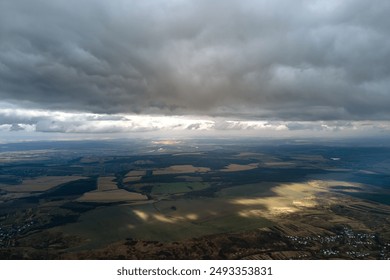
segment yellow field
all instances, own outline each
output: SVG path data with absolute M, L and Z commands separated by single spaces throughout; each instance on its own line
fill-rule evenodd
M 109 176 L 107 177 L 99 177 L 97 183 L 97 187 L 98 191 L 102 191 L 117 190 L 118 188 L 116 182 L 114 182 L 115 178 L 116 177 Z
M 147 200 L 146 196 L 138 193 L 130 192 L 127 191 L 122 189 L 115 189 L 117 190 L 99 191 L 93 191 L 85 193 L 84 195 L 77 199 L 77 201 L 82 202 L 120 202 L 127 201 L 125 202 L 134 201 Z
M 48 190 L 61 184 L 82 179 L 85 179 L 85 177 L 77 176 L 44 176 L 36 178 L 24 180 L 22 184 L 18 185 L 8 185 L 0 184 L 0 189 L 10 192 L 20 192 L 24 193 L 35 192 L 40 192 Z
M 130 177 L 127 177 L 123 179 L 123 183 L 137 182 L 137 181 L 141 180 L 142 176 L 134 176 Z
M 145 176 L 146 174 L 146 170 L 134 170 L 129 172 L 124 176 L 127 177 L 134 177 Z
M 143 176 L 145 176 L 147 171 L 145 170 L 132 170 L 126 174 L 124 180 L 123 178 L 123 183 L 127 183 L 140 181 Z
M 153 175 L 157 175 L 174 174 L 193 173 L 199 172 L 200 173 L 210 172 L 210 168 L 204 167 L 195 167 L 192 165 L 172 165 L 174 166 L 169 166 L 171 167 L 157 169 L 153 171 Z
M 252 164 L 245 165 L 235 164 L 231 164 L 227 166 L 223 169 L 220 171 L 227 172 L 232 172 L 248 170 L 254 169 L 258 167 L 258 164 L 256 163 L 250 163 Z

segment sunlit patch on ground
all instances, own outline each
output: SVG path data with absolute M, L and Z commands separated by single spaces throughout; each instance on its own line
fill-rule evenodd
M 312 208 L 318 206 L 317 197 L 320 193 L 326 193 L 330 192 L 332 187 L 337 186 L 345 186 L 354 189 L 359 190 L 362 186 L 361 184 L 341 181 L 324 181 L 314 180 L 304 183 L 299 183 L 279 184 L 271 189 L 275 195 L 273 196 L 251 198 L 247 197 L 237 198 L 231 200 L 231 203 L 235 205 L 256 206 L 264 207 L 268 210 L 264 211 L 248 210 L 239 212 L 241 216 L 250 215 L 254 215 L 254 213 L 260 215 L 260 212 L 263 216 L 274 215 L 278 215 L 292 213 L 299 211 L 305 208 Z

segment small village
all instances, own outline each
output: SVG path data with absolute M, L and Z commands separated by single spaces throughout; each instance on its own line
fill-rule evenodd
M 390 243 L 382 241 L 378 235 L 378 234 L 371 233 L 357 232 L 345 226 L 344 225 L 340 231 L 333 235 L 328 235 L 298 236 L 286 236 L 291 245 L 296 249 L 308 251 L 312 253 L 312 257 L 335 259 L 339 258 L 346 259 L 390 259 Z M 308 254 L 303 254 L 304 259 L 308 257 Z
M 9 225 L 5 226 L 0 224 L 0 248 L 14 247 L 16 243 L 17 238 L 21 236 L 29 231 L 33 228 L 36 223 L 34 220 L 28 220 L 30 221 L 26 221 L 24 224 L 18 225 Z

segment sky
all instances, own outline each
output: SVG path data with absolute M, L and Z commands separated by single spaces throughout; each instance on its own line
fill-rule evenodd
M 370 135 L 390 136 L 390 0 L 340 0 L 141 0 L 0 0 L 0 142 L 36 139 L 119 137 L 149 133 L 165 135 L 242 135 L 280 137 L 332 136 L 339 137 Z

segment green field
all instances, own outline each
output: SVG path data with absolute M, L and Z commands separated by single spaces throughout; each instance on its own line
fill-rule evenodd
M 152 184 L 154 185 L 151 192 L 151 195 L 158 195 L 173 194 L 184 193 L 199 190 L 205 189 L 209 187 L 209 183 L 205 182 L 175 182 L 171 183 L 164 183 Z
M 255 195 L 257 196 L 272 195 L 272 193 L 271 188 L 278 184 L 275 182 L 262 182 L 260 183 L 250 184 L 240 185 L 236 185 L 232 187 L 222 189 L 216 194 L 220 197 L 228 197 L 247 196 L 251 196 Z
M 270 226 L 272 222 L 262 217 L 245 217 L 239 215 L 240 211 L 248 208 L 245 206 L 240 206 L 232 205 L 224 200 L 217 198 L 210 199 L 189 199 L 167 200 L 152 204 L 152 203 L 140 205 L 122 205 L 99 208 L 82 214 L 78 222 L 65 225 L 53 230 L 59 230 L 70 235 L 76 235 L 81 237 L 87 241 L 81 246 L 72 250 L 88 249 L 92 249 L 101 247 L 117 240 L 122 240 L 126 238 L 131 238 L 141 240 L 152 240 L 166 242 L 182 240 L 213 234 L 228 232 L 234 232 L 247 230 Z
M 259 217 L 243 217 L 237 214 L 231 214 L 226 216 L 217 217 L 201 223 L 202 226 L 215 230 L 215 233 L 233 232 L 237 232 L 256 229 L 257 228 L 267 227 L 272 225 L 272 222 L 265 218 Z

